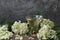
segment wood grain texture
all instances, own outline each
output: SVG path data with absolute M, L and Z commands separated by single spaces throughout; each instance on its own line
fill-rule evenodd
M 38 14 L 42 14 L 45 18 L 48 18 L 55 22 L 56 25 L 59 25 L 60 24 L 59 20 L 60 22 L 60 0 L 0 0 L 0 23 L 1 23 L 7 20 L 15 21 L 16 20 L 20 20 L 25 21 L 25 17 L 28 15 L 32 15 L 31 16 Z

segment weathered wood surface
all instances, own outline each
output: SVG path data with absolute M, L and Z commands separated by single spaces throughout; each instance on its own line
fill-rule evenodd
M 31 16 L 38 14 L 37 12 L 39 12 L 39 14 L 43 14 L 45 16 L 43 17 L 49 18 L 54 21 L 56 25 L 59 25 L 60 24 L 59 20 L 60 22 L 60 0 L 0 0 L 0 23 L 1 23 L 7 20 L 15 21 L 16 20 L 20 20 L 25 21 L 25 17 L 28 15 L 32 15 Z

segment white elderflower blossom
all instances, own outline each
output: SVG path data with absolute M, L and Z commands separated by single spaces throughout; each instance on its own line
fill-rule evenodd
M 15 33 L 24 34 L 28 32 L 28 28 L 27 23 L 21 23 L 21 21 L 17 22 L 17 20 L 12 26 L 12 31 Z
M 20 28 L 20 34 L 24 34 L 28 32 L 28 28 L 27 23 L 21 23 Z
M 9 33 L 7 26 L 8 28 L 8 25 L 4 25 L 0 27 L 0 39 L 10 39 L 8 38 L 12 37 L 13 34 L 10 32 Z
M 16 20 L 12 26 L 12 31 L 15 33 L 19 33 L 21 22 L 22 21 L 17 22 Z
M 23 36 L 17 35 L 15 37 L 16 40 L 23 40 Z
M 11 32 L 7 31 L 1 31 L 0 34 L 0 39 L 10 39 L 8 38 L 12 37 L 13 34 Z
M 8 25 L 2 25 L 0 28 L 0 32 L 2 30 L 3 31 L 7 31 L 8 30 L 7 26 L 8 28 Z
M 15 35 L 15 39 L 18 40 L 20 39 L 20 35 Z
M 58 40 L 56 35 L 57 35 L 56 31 L 52 30 L 49 25 L 43 25 L 43 27 L 41 27 L 41 28 L 37 34 L 37 38 L 40 40 L 44 40 L 42 39 L 48 40 L 49 38 L 52 39 L 53 37 L 54 40 Z
M 42 24 L 41 22 L 41 27 L 44 25 L 49 25 L 51 29 L 52 28 L 54 27 L 54 22 L 50 21 L 52 20 L 47 19 L 43 19 Z
M 20 36 L 20 40 L 23 40 L 23 38 L 24 37 Z

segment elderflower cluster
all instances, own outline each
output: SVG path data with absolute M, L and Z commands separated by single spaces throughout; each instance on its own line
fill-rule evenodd
M 16 35 L 15 39 L 18 40 L 23 40 L 23 36 L 17 35 Z
M 0 27 L 0 40 L 3 39 L 10 39 L 8 38 L 12 37 L 13 34 L 10 32 L 9 33 L 7 26 L 8 28 L 8 25 L 4 25 Z
M 54 25 L 54 23 L 48 19 L 43 19 L 43 22 L 41 24 L 41 28 L 37 34 L 37 38 L 40 40 L 45 40 L 43 39 L 48 40 L 50 38 L 51 39 L 58 40 L 58 37 L 55 35 L 57 35 L 56 31 L 52 30 L 52 29 Z
M 7 26 L 8 28 L 8 25 L 4 25 L 0 26 L 0 31 L 7 31 L 8 30 Z
M 12 30 L 13 32 L 19 34 L 17 33 L 21 34 L 19 35 L 24 34 L 28 32 L 28 28 L 27 23 L 21 23 L 21 21 L 17 22 L 16 20 L 15 22 L 12 26 Z
M 43 25 L 43 26 L 39 31 L 39 33 L 37 33 L 37 36 L 39 40 L 41 40 L 41 38 L 44 39 L 52 38 L 50 39 L 54 38 L 56 40 L 57 35 L 56 37 L 57 34 L 56 31 L 53 30 L 48 27 L 48 25 Z
M 47 19 L 43 19 L 42 24 L 41 22 L 41 27 L 44 25 L 49 25 L 51 29 L 52 28 L 54 27 L 54 22 L 50 21 L 52 20 Z

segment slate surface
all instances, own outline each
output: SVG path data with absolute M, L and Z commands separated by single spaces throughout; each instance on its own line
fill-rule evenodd
M 45 18 L 48 18 L 55 22 L 56 25 L 59 25 L 60 24 L 59 20 L 60 22 L 60 0 L 0 0 L 0 23 L 1 23 L 7 20 L 15 21 L 16 20 L 20 20 L 25 21 L 25 17 L 28 15 L 32 15 L 31 16 L 38 14 L 42 14 Z

